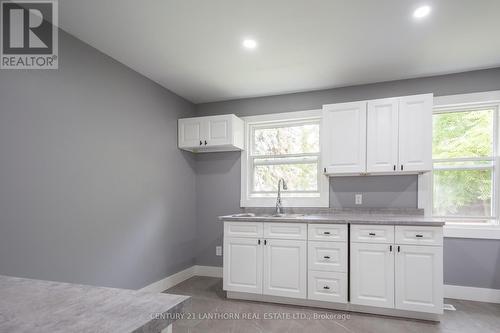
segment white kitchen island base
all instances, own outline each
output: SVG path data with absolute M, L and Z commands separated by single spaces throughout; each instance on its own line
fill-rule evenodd
M 344 311 L 365 313 L 370 314 L 390 316 L 414 319 L 423 320 L 434 321 L 438 322 L 441 321 L 441 315 L 438 314 L 403 310 L 370 306 L 366 306 L 348 303 L 339 303 L 319 301 L 312 300 L 273 296 L 240 292 L 235 292 L 227 291 L 227 298 L 230 299 L 244 300 L 283 304 L 328 309 Z

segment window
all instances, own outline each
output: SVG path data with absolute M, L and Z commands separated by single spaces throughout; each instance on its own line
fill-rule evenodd
M 321 121 L 320 117 L 310 118 L 288 119 L 282 115 L 274 115 L 270 116 L 254 117 L 246 122 L 247 139 L 245 157 L 242 161 L 242 200 L 242 206 L 274 206 L 276 201 L 278 180 L 283 177 L 287 185 L 287 190 L 281 192 L 284 206 L 300 206 L 305 207 L 328 206 L 328 178 L 322 174 L 320 167 L 320 135 Z
M 497 183 L 496 176 L 497 170 L 496 159 L 497 127 L 498 105 L 480 105 L 472 106 L 451 108 L 436 108 L 433 117 L 433 193 L 432 208 L 434 216 L 445 217 L 452 222 L 481 223 L 485 224 L 495 223 L 496 215 Z

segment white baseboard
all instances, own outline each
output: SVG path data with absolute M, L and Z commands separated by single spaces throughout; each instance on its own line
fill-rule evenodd
M 161 280 L 155 282 L 147 286 L 140 289 L 140 291 L 144 291 L 158 293 L 162 292 L 194 276 L 201 276 L 218 277 L 222 278 L 222 267 L 208 266 L 203 266 L 195 265 L 171 275 Z
M 446 298 L 466 300 L 493 303 L 500 303 L 500 289 L 493 289 L 472 287 L 451 285 L 444 285 L 444 297 Z
M 215 277 L 222 278 L 223 276 L 223 269 L 222 267 L 210 266 L 201 266 L 197 265 L 192 267 L 196 268 L 195 269 L 195 273 L 194 275 L 198 276 L 202 276 Z
M 156 292 L 162 292 L 194 276 L 205 276 L 222 278 L 223 274 L 223 268 L 214 266 L 205 266 L 195 265 L 169 276 L 161 280 L 155 282 L 145 287 L 140 289 L 141 291 Z M 471 287 L 451 285 L 444 285 L 444 298 L 467 300 L 492 303 L 500 303 L 500 289 L 494 289 Z
M 159 293 L 164 291 L 194 276 L 195 268 L 197 266 L 192 266 L 188 268 L 171 275 L 161 280 L 155 282 L 147 286 L 140 289 L 140 291 L 154 292 Z

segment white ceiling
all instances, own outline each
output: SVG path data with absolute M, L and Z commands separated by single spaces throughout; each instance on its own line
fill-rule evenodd
M 213 0 L 60 0 L 60 26 L 66 31 L 178 94 L 196 103 L 319 89 L 456 72 L 500 66 L 500 16 L 500 0 Z M 412 16 L 413 10 L 421 4 L 429 4 L 433 8 L 431 16 L 417 22 Z M 258 50 L 250 51 L 242 49 L 241 42 L 244 37 L 253 37 L 259 42 Z

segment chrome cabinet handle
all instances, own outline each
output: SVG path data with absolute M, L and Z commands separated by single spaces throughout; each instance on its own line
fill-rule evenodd
M 330 232 L 326 231 L 322 233 L 325 235 L 330 235 Z
M 422 236 L 424 235 L 418 234 L 416 235 L 415 236 L 415 237 L 420 238 L 424 237 Z
M 204 144 L 203 143 L 200 139 L 200 145 Z
M 325 286 L 322 288 L 327 290 L 331 288 L 328 286 Z
M 370 232 L 369 234 L 370 236 L 374 236 L 377 234 L 375 233 Z
M 330 259 L 330 256 L 324 256 L 324 259 Z

